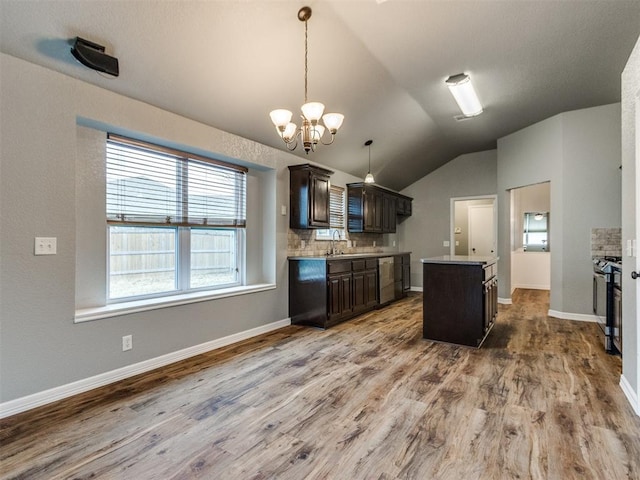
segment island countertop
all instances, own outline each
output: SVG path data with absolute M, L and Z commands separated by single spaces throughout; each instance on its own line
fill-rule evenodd
M 475 255 L 471 256 L 465 255 L 444 255 L 440 256 L 420 259 L 423 264 L 455 264 L 478 265 L 489 265 L 497 262 L 499 257 Z

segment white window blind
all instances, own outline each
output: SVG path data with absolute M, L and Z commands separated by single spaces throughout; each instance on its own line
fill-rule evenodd
M 330 191 L 330 227 L 333 229 L 343 230 L 345 225 L 344 216 L 344 188 L 341 187 L 331 186 Z
M 332 240 L 335 230 L 338 230 L 339 235 L 344 239 L 345 219 L 345 190 L 343 187 L 331 186 L 330 191 L 330 229 L 320 229 L 316 230 L 316 240 Z
M 157 225 L 242 228 L 246 226 L 246 169 L 222 162 L 109 134 L 107 145 L 107 223 L 114 225 Z

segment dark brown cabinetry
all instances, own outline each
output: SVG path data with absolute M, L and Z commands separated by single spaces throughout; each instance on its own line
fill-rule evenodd
M 378 282 L 377 257 L 370 259 L 361 259 L 352 261 L 352 277 L 353 299 L 353 312 L 358 313 L 369 310 L 378 304 Z
M 410 289 L 410 254 L 403 254 L 394 256 L 394 291 L 395 299 L 399 299 L 405 297 Z
M 404 218 L 412 215 L 412 198 L 408 197 L 398 194 L 396 201 L 396 211 L 397 215 Z
M 496 259 L 479 260 L 472 257 L 455 257 L 447 262 L 450 257 L 439 257 L 435 259 L 423 259 L 423 338 L 476 347 L 480 346 L 492 327 L 497 316 L 497 266 Z
M 327 262 L 328 278 L 327 276 L 328 294 L 328 302 L 327 323 L 331 325 L 336 323 L 351 316 L 353 312 L 353 277 L 351 272 L 352 268 L 350 261 L 341 261 L 339 262 Z
M 330 214 L 329 205 L 330 177 L 334 172 L 308 164 L 289 166 L 290 174 L 290 228 L 303 229 L 329 228 Z
M 347 184 L 348 206 L 348 218 L 347 223 L 349 232 L 356 233 L 395 233 L 398 217 L 404 218 L 411 215 L 411 203 L 412 199 L 378 186 L 361 183 Z
M 378 256 L 363 255 L 349 258 L 293 257 L 289 259 L 289 313 L 292 323 L 327 328 L 361 313 L 371 310 L 379 306 L 379 293 Z M 410 254 L 397 255 L 401 260 L 407 257 L 407 266 Z

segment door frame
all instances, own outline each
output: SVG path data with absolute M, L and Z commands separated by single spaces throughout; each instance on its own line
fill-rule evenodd
M 458 201 L 483 200 L 492 199 L 493 211 L 493 229 L 494 243 L 497 247 L 498 237 L 498 201 L 497 194 L 491 194 L 487 195 L 481 195 L 461 197 L 450 197 L 450 239 L 449 243 L 450 251 L 450 255 L 455 255 L 455 202 Z M 496 255 L 497 257 L 497 250 Z

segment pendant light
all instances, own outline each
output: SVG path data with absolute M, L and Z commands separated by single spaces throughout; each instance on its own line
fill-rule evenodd
M 369 167 L 368 172 L 364 180 L 364 183 L 371 184 L 375 183 L 375 181 L 374 177 L 371 172 L 371 145 L 373 142 L 373 140 L 367 140 L 364 145 L 368 147 L 369 149 Z

